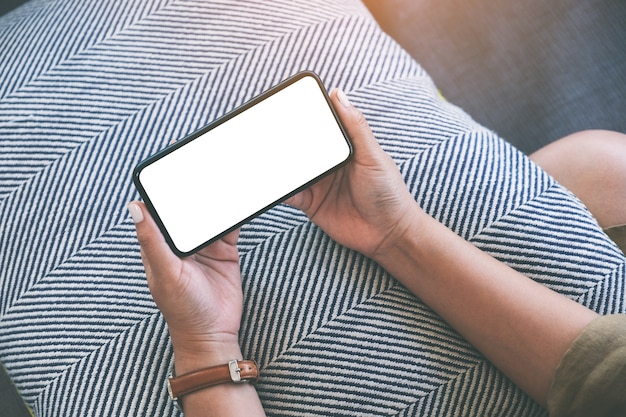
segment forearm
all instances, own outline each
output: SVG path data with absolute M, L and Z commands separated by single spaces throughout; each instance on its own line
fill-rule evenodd
M 421 214 L 402 238 L 375 259 L 412 292 L 434 310 L 519 386 L 541 404 L 545 406 L 548 391 L 557 365 L 570 344 L 586 325 L 596 317 L 595 313 L 522 275 L 473 246 L 427 215 Z
M 186 395 L 183 401 L 184 412 L 186 417 L 209 416 L 243 416 L 248 417 L 265 415 L 254 386 L 246 383 L 247 384 L 223 384 L 209 388 Z
M 254 385 L 247 383 L 225 383 L 191 393 L 184 396 L 181 401 L 186 417 L 229 416 L 241 416 L 252 417 L 265 415 Z M 175 354 L 175 369 L 178 376 L 186 373 L 218 365 L 223 365 L 234 359 L 243 359 L 238 345 L 232 345 L 223 347 L 210 352 L 190 354 Z

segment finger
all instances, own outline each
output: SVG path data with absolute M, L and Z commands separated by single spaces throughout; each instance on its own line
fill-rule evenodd
M 378 153 L 384 153 L 378 144 L 369 126 L 362 113 L 355 107 L 350 102 L 345 94 L 340 89 L 333 89 L 330 93 L 331 101 L 353 145 L 356 160 L 362 164 L 369 165 L 373 165 L 379 162 L 371 158 Z M 323 179 L 311 187 L 302 191 L 286 200 L 285 203 L 301 210 L 308 214 L 311 207 L 314 201 L 314 194 L 311 188 L 323 188 L 325 182 L 332 182 L 332 175 Z
M 345 129 L 353 144 L 355 155 L 361 152 L 375 153 L 381 150 L 379 145 L 375 138 L 371 129 L 364 116 L 349 100 L 345 93 L 339 89 L 333 89 L 330 94 L 331 100 Z
M 239 228 L 230 232 L 221 238 L 213 242 L 196 253 L 201 257 L 217 261 L 226 261 L 224 262 L 233 261 L 238 262 L 239 258 L 239 254 L 237 246 L 240 230 Z M 198 258 L 197 256 L 193 258 L 198 262 Z
M 154 221 L 143 203 L 134 201 L 128 204 L 128 209 L 135 224 L 138 240 L 141 247 L 143 259 L 147 270 L 167 273 L 172 272 L 172 268 L 176 265 L 179 258 L 171 251 L 158 227 Z
M 330 93 L 331 100 L 349 137 L 350 137 L 353 147 L 354 159 L 358 164 L 377 169 L 389 169 L 393 166 L 397 168 L 396 164 L 386 152 L 382 148 L 376 139 L 367 121 L 364 116 L 349 100 L 343 91 L 339 89 L 335 89 Z
M 284 203 L 290 206 L 301 210 L 306 212 L 311 203 L 312 199 L 312 191 L 308 188 L 303 190 L 284 201 Z
M 228 234 L 222 238 L 227 244 L 235 246 L 237 245 L 238 240 L 240 232 L 240 228 L 238 228 Z

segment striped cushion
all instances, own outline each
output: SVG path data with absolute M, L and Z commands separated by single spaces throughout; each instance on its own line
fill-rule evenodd
M 466 239 L 538 281 L 604 314 L 626 311 L 623 255 L 605 236 L 582 204 L 519 152 L 452 105 L 441 100 L 427 73 L 377 27 L 365 8 L 357 0 L 212 0 L 137 0 L 127 1 L 33 0 L 0 20 L 0 358 L 37 416 L 178 415 L 168 400 L 163 382 L 173 357 L 166 326 L 147 289 L 133 226 L 124 205 L 137 197 L 130 172 L 137 162 L 303 68 L 318 72 L 328 88 L 340 86 L 365 114 L 382 145 L 397 161 L 413 195 L 428 212 Z M 436 315 L 373 262 L 333 242 L 297 210 L 281 205 L 243 227 L 240 246 L 245 296 L 241 341 L 245 356 L 257 358 L 263 375 L 257 388 L 269 415 L 514 416 L 542 416 L 546 414 Z

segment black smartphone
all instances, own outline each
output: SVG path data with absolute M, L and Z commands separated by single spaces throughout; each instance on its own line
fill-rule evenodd
M 172 250 L 179 256 L 187 256 L 216 240 L 258 215 L 320 179 L 348 161 L 352 153 L 352 147 L 319 77 L 311 72 L 301 72 L 224 116 L 138 164 L 133 173 L 133 181 Z

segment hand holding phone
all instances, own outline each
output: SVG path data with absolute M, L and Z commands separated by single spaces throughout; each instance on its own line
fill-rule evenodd
M 133 179 L 137 188 L 171 248 L 179 256 L 189 255 L 219 238 L 323 177 L 345 163 L 352 154 L 351 146 L 319 78 L 311 72 L 303 72 L 289 79 L 216 121 L 142 162 L 134 170 Z

